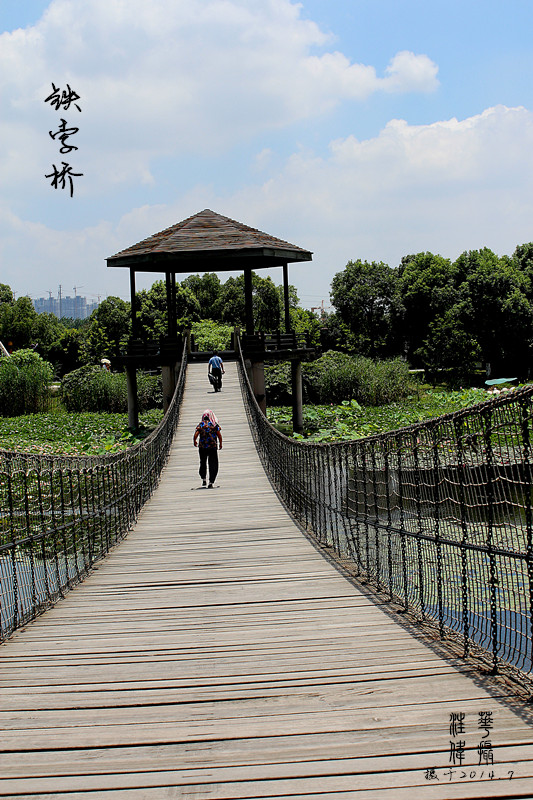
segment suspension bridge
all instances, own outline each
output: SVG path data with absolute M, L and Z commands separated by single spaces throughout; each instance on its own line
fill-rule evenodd
M 85 581 L 36 619 L 25 613 L 22 580 L 14 569 L 18 629 L 1 647 L 0 796 L 22 798 L 256 798 L 398 800 L 533 796 L 531 707 L 526 695 L 473 659 L 465 661 L 451 640 L 444 644 L 427 628 L 395 612 L 382 593 L 352 579 L 346 552 L 332 559 L 327 536 L 315 538 L 305 533 L 280 498 L 265 471 L 251 430 L 236 364 L 227 364 L 223 391 L 215 395 L 208 385 L 205 364 L 188 365 L 178 423 L 159 483 L 147 501 L 138 488 L 140 510 L 129 534 L 116 546 L 103 529 L 92 527 L 93 552 L 99 557 L 97 541 L 106 542 L 110 551 L 105 559 L 93 558 Z M 224 439 L 219 474 L 213 490 L 201 488 L 192 434 L 206 406 L 218 414 Z M 92 518 L 80 499 L 87 489 L 62 493 L 62 507 L 42 500 L 44 478 L 39 477 L 41 503 L 66 527 L 71 516 L 79 537 L 85 514 L 95 525 L 113 517 L 111 489 L 117 482 L 106 473 L 107 491 L 95 490 L 96 510 Z M 56 551 L 54 569 L 39 574 L 38 558 L 31 557 L 34 601 L 43 585 L 54 595 L 53 577 L 78 580 L 67 554 L 62 568 Z M 298 464 L 287 497 L 301 510 Z M 334 464 L 328 472 L 328 508 L 337 479 Z M 9 480 L 12 518 L 17 517 L 13 471 Z M 9 564 L 24 557 L 6 547 L 3 553 Z M 73 540 L 59 533 L 59 555 Z M 386 520 L 391 530 L 397 522 L 390 511 Z M 58 475 L 49 467 L 51 487 Z M 369 507 L 366 515 L 376 523 L 377 517 Z M 371 540 L 377 528 L 367 527 Z

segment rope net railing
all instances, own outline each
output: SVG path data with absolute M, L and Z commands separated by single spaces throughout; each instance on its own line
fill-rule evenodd
M 354 441 L 322 444 L 290 439 L 270 425 L 257 404 L 241 357 L 240 379 L 255 442 L 272 482 L 297 521 L 323 545 L 331 547 L 352 569 L 420 619 L 436 624 L 442 637 L 460 638 L 466 656 L 472 650 L 487 661 L 494 672 L 503 663 L 529 676 L 532 670 L 533 650 L 532 456 L 533 420 L 533 388 L 521 389 L 471 408 L 393 432 Z
M 106 456 L 66 457 L 38 455 L 0 450 L 0 551 L 1 639 L 5 637 L 64 595 L 65 591 L 83 579 L 93 564 L 107 553 L 130 529 L 140 510 L 155 489 L 168 455 L 178 420 L 186 373 L 186 351 L 184 347 L 176 388 L 167 412 L 157 428 L 144 440 L 128 450 Z

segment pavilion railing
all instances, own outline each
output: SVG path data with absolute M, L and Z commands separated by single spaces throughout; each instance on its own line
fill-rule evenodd
M 107 553 L 127 532 L 158 483 L 161 471 L 166 461 L 178 419 L 186 372 L 186 351 L 184 347 L 176 389 L 168 410 L 160 424 L 145 440 L 126 451 L 111 455 L 88 457 L 61 457 L 29 454 L 0 450 L 0 556 L 1 634 L 2 639 L 64 595 L 65 591 L 84 578 L 93 564 Z
M 533 388 L 521 389 L 471 408 L 393 432 L 354 441 L 322 444 L 290 439 L 271 426 L 257 405 L 241 359 L 241 380 L 252 430 L 267 473 L 293 515 L 320 543 L 334 549 L 341 560 L 407 610 L 437 626 L 441 637 L 459 638 L 466 654 L 473 650 L 488 662 L 492 672 L 505 663 L 523 675 L 532 673 L 533 651 L 533 489 L 532 482 Z

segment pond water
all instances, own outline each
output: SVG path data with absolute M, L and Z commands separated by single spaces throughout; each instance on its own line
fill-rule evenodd
M 35 611 L 55 600 L 60 595 L 60 591 L 84 569 L 84 557 L 82 551 L 67 559 L 63 556 L 45 561 L 34 557 L 33 562 L 29 554 L 17 555 L 14 562 L 10 555 L 0 556 L 0 592 L 1 598 L 0 619 L 2 636 L 8 635 L 12 630 L 18 616 L 18 621 L 30 619 Z M 15 585 L 17 596 L 15 608 Z

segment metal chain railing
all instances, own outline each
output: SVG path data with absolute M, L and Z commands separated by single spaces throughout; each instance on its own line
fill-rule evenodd
M 126 534 L 155 488 L 168 455 L 178 419 L 186 373 L 186 351 L 184 347 L 176 389 L 165 417 L 147 438 L 132 448 L 116 454 L 90 457 L 62 457 L 28 454 L 0 450 L 0 553 L 1 635 L 2 639 L 59 598 L 73 585 L 83 579 L 92 565 Z
M 533 425 L 533 388 L 525 388 L 461 411 L 390 433 L 347 442 L 322 444 L 290 439 L 276 430 L 263 415 L 253 395 L 241 354 L 241 382 L 255 441 L 270 478 L 296 519 L 322 544 L 333 548 L 341 559 L 351 562 L 352 568 L 421 619 L 435 622 L 442 636 L 459 636 L 466 655 L 474 644 L 477 652 L 485 652 L 494 672 L 502 662 L 530 675 L 533 669 L 533 499 L 531 442 Z

